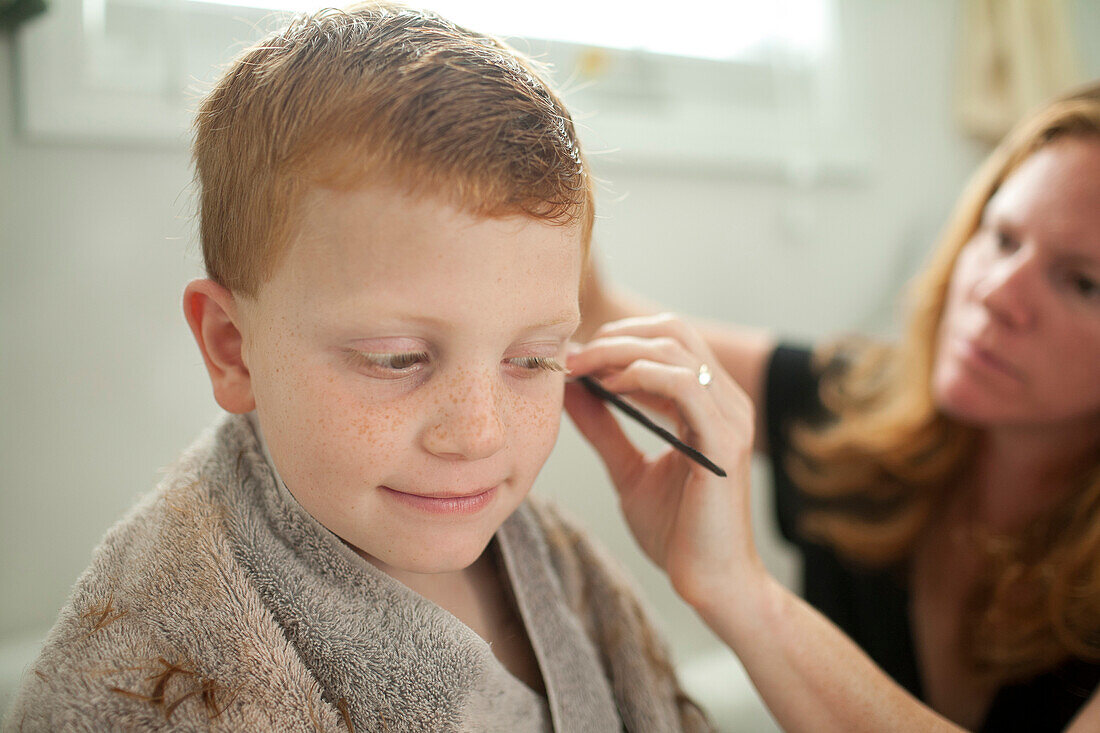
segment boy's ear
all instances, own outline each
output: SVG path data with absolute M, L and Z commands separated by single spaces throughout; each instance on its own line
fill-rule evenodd
M 202 354 L 211 379 L 215 399 L 222 408 L 232 413 L 246 413 L 256 408 L 251 389 L 250 374 L 242 354 L 243 340 L 238 309 L 233 293 L 210 279 L 196 279 L 186 286 L 183 300 L 184 314 Z

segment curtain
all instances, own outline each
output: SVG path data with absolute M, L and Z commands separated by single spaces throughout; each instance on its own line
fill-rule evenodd
M 967 134 L 995 143 L 1026 113 L 1081 81 L 1077 55 L 1070 30 L 1070 22 L 1064 0 L 964 0 L 956 89 L 956 109 L 959 122 Z
M 0 32 L 12 30 L 27 20 L 45 11 L 47 6 L 45 0 L 0 0 Z

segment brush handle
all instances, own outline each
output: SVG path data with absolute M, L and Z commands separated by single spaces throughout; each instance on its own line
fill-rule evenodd
M 720 477 L 727 477 L 726 472 L 711 461 L 699 451 L 684 443 L 670 432 L 655 423 L 643 413 L 620 396 L 608 390 L 592 377 L 588 376 L 582 376 L 577 379 L 594 395 L 614 405 L 623 412 L 666 441 L 689 458 Z

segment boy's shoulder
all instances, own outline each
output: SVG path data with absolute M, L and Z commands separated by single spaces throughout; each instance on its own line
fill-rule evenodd
M 701 711 L 679 686 L 668 652 L 653 621 L 653 616 L 631 578 L 612 554 L 564 509 L 548 499 L 530 495 L 522 507 L 520 520 L 534 524 L 545 543 L 546 551 L 566 601 L 601 655 L 603 665 L 619 697 L 620 711 L 629 730 L 711 730 L 710 725 Z
M 611 582 L 617 586 L 628 588 L 632 582 L 617 560 L 569 511 L 552 500 L 532 494 L 528 496 L 524 506 L 545 540 L 550 559 L 562 581 L 566 584 L 567 595 L 584 592 L 581 588 L 575 587 L 578 583 L 593 582 L 597 577 L 603 582 Z
M 221 527 L 227 492 L 222 484 L 234 470 L 234 452 L 246 449 L 244 417 L 230 416 L 206 432 L 181 458 L 159 485 L 109 530 L 74 587 L 36 662 L 27 670 L 21 690 L 4 724 L 14 730 L 69 729 L 75 730 L 207 728 L 213 723 L 240 729 L 311 728 L 332 716 L 331 707 L 322 702 L 318 687 L 247 580 Z
M 585 621 L 591 635 L 596 627 L 607 623 L 607 614 L 614 614 L 623 623 L 652 638 L 661 648 L 659 656 L 664 657 L 665 653 L 658 640 L 660 635 L 655 631 L 654 614 L 648 606 L 634 579 L 614 554 L 576 518 L 564 507 L 547 498 L 530 495 L 524 505 L 527 514 L 537 526 L 545 542 L 549 560 L 556 573 L 567 601 Z

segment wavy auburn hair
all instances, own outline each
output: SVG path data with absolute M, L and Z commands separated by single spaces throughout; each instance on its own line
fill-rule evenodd
M 469 213 L 490 217 L 518 214 L 580 229 L 587 249 L 594 215 L 593 188 L 571 117 L 536 65 L 497 39 L 470 31 L 433 14 L 382 1 L 298 17 L 289 26 L 242 52 L 204 100 L 196 118 L 193 155 L 199 192 L 200 235 L 207 273 L 213 280 L 237 293 L 252 297 L 274 270 L 292 238 L 303 196 L 313 185 L 345 189 L 370 183 L 392 184 L 413 193 L 440 196 Z
M 967 465 L 976 448 L 978 431 L 954 421 L 936 409 L 930 389 L 938 329 L 945 307 L 949 283 L 960 251 L 978 230 L 986 204 L 1004 182 L 1030 155 L 1053 141 L 1072 136 L 1100 141 L 1100 84 L 1096 83 L 1053 101 L 1018 125 L 977 171 L 961 197 L 927 268 L 911 283 L 907 327 L 899 344 L 889 346 L 848 341 L 829 344 L 814 355 L 823 376 L 820 397 L 833 419 L 824 424 L 798 426 L 793 435 L 794 450 L 785 459 L 792 476 L 823 508 L 808 513 L 802 529 L 807 535 L 830 543 L 843 556 L 864 566 L 883 567 L 906 561 L 919 535 L 938 514 L 946 489 Z M 987 566 L 970 601 L 965 652 L 976 669 L 998 679 L 1024 678 L 1069 657 L 1100 660 L 1100 456 L 1077 480 L 1077 489 L 1032 524 L 1022 536 L 986 538 Z

